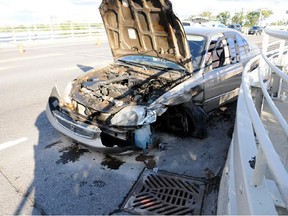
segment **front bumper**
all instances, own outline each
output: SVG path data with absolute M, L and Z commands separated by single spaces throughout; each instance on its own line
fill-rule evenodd
M 90 125 L 83 122 L 75 121 L 68 115 L 61 111 L 60 105 L 62 101 L 60 96 L 56 87 L 54 86 L 48 101 L 46 109 L 46 114 L 48 119 L 54 128 L 63 134 L 90 148 L 91 149 L 107 152 L 120 152 L 128 150 L 134 150 L 138 148 L 136 146 L 132 145 L 121 147 L 116 146 L 110 147 L 105 146 L 101 140 L 101 136 L 102 130 L 98 127 L 94 125 Z

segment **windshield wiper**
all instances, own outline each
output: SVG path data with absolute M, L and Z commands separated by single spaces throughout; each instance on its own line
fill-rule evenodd
M 146 65 L 142 65 L 144 64 L 134 62 L 122 60 L 116 60 L 127 65 L 130 65 L 140 67 L 147 71 L 147 69 Z
M 141 67 L 144 68 L 147 72 L 147 67 L 150 67 L 148 68 L 164 71 L 176 71 L 180 72 L 179 71 L 184 73 L 188 75 L 191 74 L 188 71 L 183 68 L 184 69 L 178 68 L 167 67 L 156 65 L 152 65 L 154 64 L 149 65 L 145 64 L 128 61 L 122 60 L 116 60 L 118 61 L 125 64 L 130 65 Z
M 168 71 L 173 70 L 176 71 L 174 70 L 179 71 L 186 71 L 183 69 L 179 69 L 170 67 L 166 67 L 157 65 L 150 65 L 148 66 L 154 69 L 160 69 L 158 70 Z

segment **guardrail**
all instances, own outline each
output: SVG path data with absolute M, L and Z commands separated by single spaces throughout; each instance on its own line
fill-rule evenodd
M 58 39 L 65 38 L 83 37 L 92 36 L 105 35 L 105 31 L 104 27 L 102 23 L 64 23 L 60 24 L 49 24 L 51 25 L 45 24 L 41 24 L 29 26 L 0 26 L 0 42 L 14 42 L 32 40 Z
M 235 127 L 228 158 L 222 177 L 220 188 L 228 185 L 229 189 L 226 191 L 227 199 L 224 194 L 220 194 L 218 201 L 218 214 L 246 214 L 250 215 L 261 214 L 278 214 L 278 212 L 283 210 L 286 215 L 288 211 L 288 175 L 287 171 L 275 149 L 261 120 L 261 111 L 263 104 L 263 99 L 265 98 L 265 106 L 268 105 L 281 126 L 288 138 L 288 126 L 286 121 L 272 100 L 276 95 L 277 99 L 282 98 L 281 91 L 281 86 L 282 80 L 288 84 L 288 76 L 279 68 L 283 68 L 283 64 L 287 64 L 283 58 L 284 53 L 287 53 L 288 47 L 285 47 L 285 40 L 288 40 L 288 32 L 269 29 L 265 29 L 265 35 L 263 41 L 263 47 L 262 54 L 249 61 L 243 71 L 242 82 L 238 99 Z M 281 39 L 279 49 L 268 52 L 269 45 L 269 35 Z M 261 61 L 260 66 L 253 71 L 250 71 L 251 65 L 257 61 Z M 266 78 L 267 70 L 272 77 L 273 83 L 263 82 Z M 267 170 L 271 173 L 272 179 L 265 178 Z M 227 203 L 225 208 L 219 206 L 225 204 L 225 198 Z M 255 72 L 258 75 L 255 83 Z M 277 67 L 272 61 L 276 61 Z M 277 90 L 271 88 L 277 86 Z M 281 78 L 276 79 L 277 76 Z

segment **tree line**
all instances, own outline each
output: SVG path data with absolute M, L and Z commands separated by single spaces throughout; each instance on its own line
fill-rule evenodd
M 232 16 L 229 11 L 223 11 L 216 15 L 217 16 L 213 15 L 210 11 L 206 11 L 202 12 L 199 16 L 208 18 L 209 20 L 214 21 L 218 21 L 224 24 L 224 25 L 228 25 L 232 23 L 236 23 L 242 25 L 240 26 L 250 27 L 255 25 L 259 25 L 259 21 L 265 21 L 268 17 L 272 15 L 274 13 L 270 10 L 259 10 L 261 9 L 254 11 L 250 11 L 246 13 L 245 14 L 242 10 L 241 12 L 237 12 Z M 195 16 L 192 16 L 188 19 L 191 20 Z
M 88 30 L 91 28 L 95 28 L 99 29 L 100 28 L 104 28 L 103 23 L 76 23 L 69 21 L 64 22 L 55 24 L 29 24 L 25 25 L 21 24 L 17 25 L 10 25 L 0 26 L 0 32 L 17 32 L 36 31 L 57 31 L 76 30 Z

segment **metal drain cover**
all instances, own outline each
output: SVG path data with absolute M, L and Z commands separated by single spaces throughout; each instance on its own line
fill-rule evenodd
M 201 209 L 204 193 L 205 188 L 205 184 L 203 181 L 191 178 L 186 177 L 182 177 L 171 174 L 160 172 L 156 173 L 149 170 L 145 170 L 141 176 L 126 200 L 122 209 L 129 212 L 143 214 L 183 215 L 186 214 L 195 214 L 199 215 L 201 213 Z

